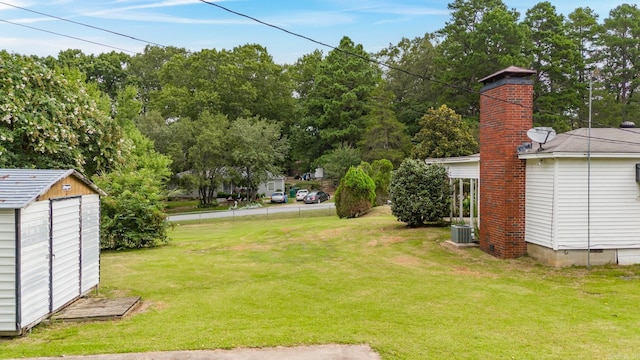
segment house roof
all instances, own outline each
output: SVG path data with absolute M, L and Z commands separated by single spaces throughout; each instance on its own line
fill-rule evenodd
M 86 184 L 100 195 L 106 194 L 85 177 L 75 170 L 71 169 L 62 170 L 46 169 L 0 169 L 0 209 L 21 209 L 36 201 L 39 196 L 45 193 L 55 184 L 66 177 L 73 176 Z
M 534 142 L 532 148 L 525 153 L 518 154 L 520 158 L 542 157 L 581 156 L 586 156 L 588 151 L 594 156 L 602 157 L 607 156 L 616 157 L 640 157 L 640 129 L 636 128 L 592 128 L 589 134 L 589 129 L 584 128 L 574 130 L 559 134 L 540 148 L 539 144 Z

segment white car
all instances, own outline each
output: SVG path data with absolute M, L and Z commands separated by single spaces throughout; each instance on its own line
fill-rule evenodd
M 296 192 L 296 201 L 303 201 L 305 197 L 309 192 L 309 190 L 305 189 L 301 189 Z

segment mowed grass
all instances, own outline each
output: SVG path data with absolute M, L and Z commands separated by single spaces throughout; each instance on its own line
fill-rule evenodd
M 0 358 L 16 357 L 249 347 L 293 346 L 303 344 L 368 344 L 385 359 L 637 359 L 640 353 L 640 267 L 607 267 L 555 269 L 540 265 L 531 259 L 498 260 L 475 249 L 456 250 L 442 245 L 449 236 L 448 228 L 408 228 L 391 216 L 385 207 L 359 219 L 341 220 L 334 216 L 290 219 L 237 219 L 178 225 L 172 232 L 172 244 L 152 250 L 103 253 L 101 263 L 102 281 L 99 295 L 108 297 L 141 295 L 144 303 L 136 314 L 119 321 L 72 324 L 54 323 L 38 326 L 27 337 L 0 341 Z

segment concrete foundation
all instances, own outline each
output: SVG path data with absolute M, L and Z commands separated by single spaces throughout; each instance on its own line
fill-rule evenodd
M 592 249 L 589 257 L 588 250 L 555 250 L 535 244 L 527 243 L 527 252 L 530 256 L 543 263 L 554 267 L 579 266 L 587 266 L 589 261 L 591 265 L 617 264 L 617 250 L 600 250 Z

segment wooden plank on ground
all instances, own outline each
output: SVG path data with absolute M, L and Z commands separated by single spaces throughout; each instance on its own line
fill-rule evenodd
M 132 297 L 109 299 L 103 298 L 81 298 L 53 316 L 53 319 L 64 321 L 89 321 L 104 320 L 119 319 L 125 316 L 138 306 L 140 302 L 140 296 Z

